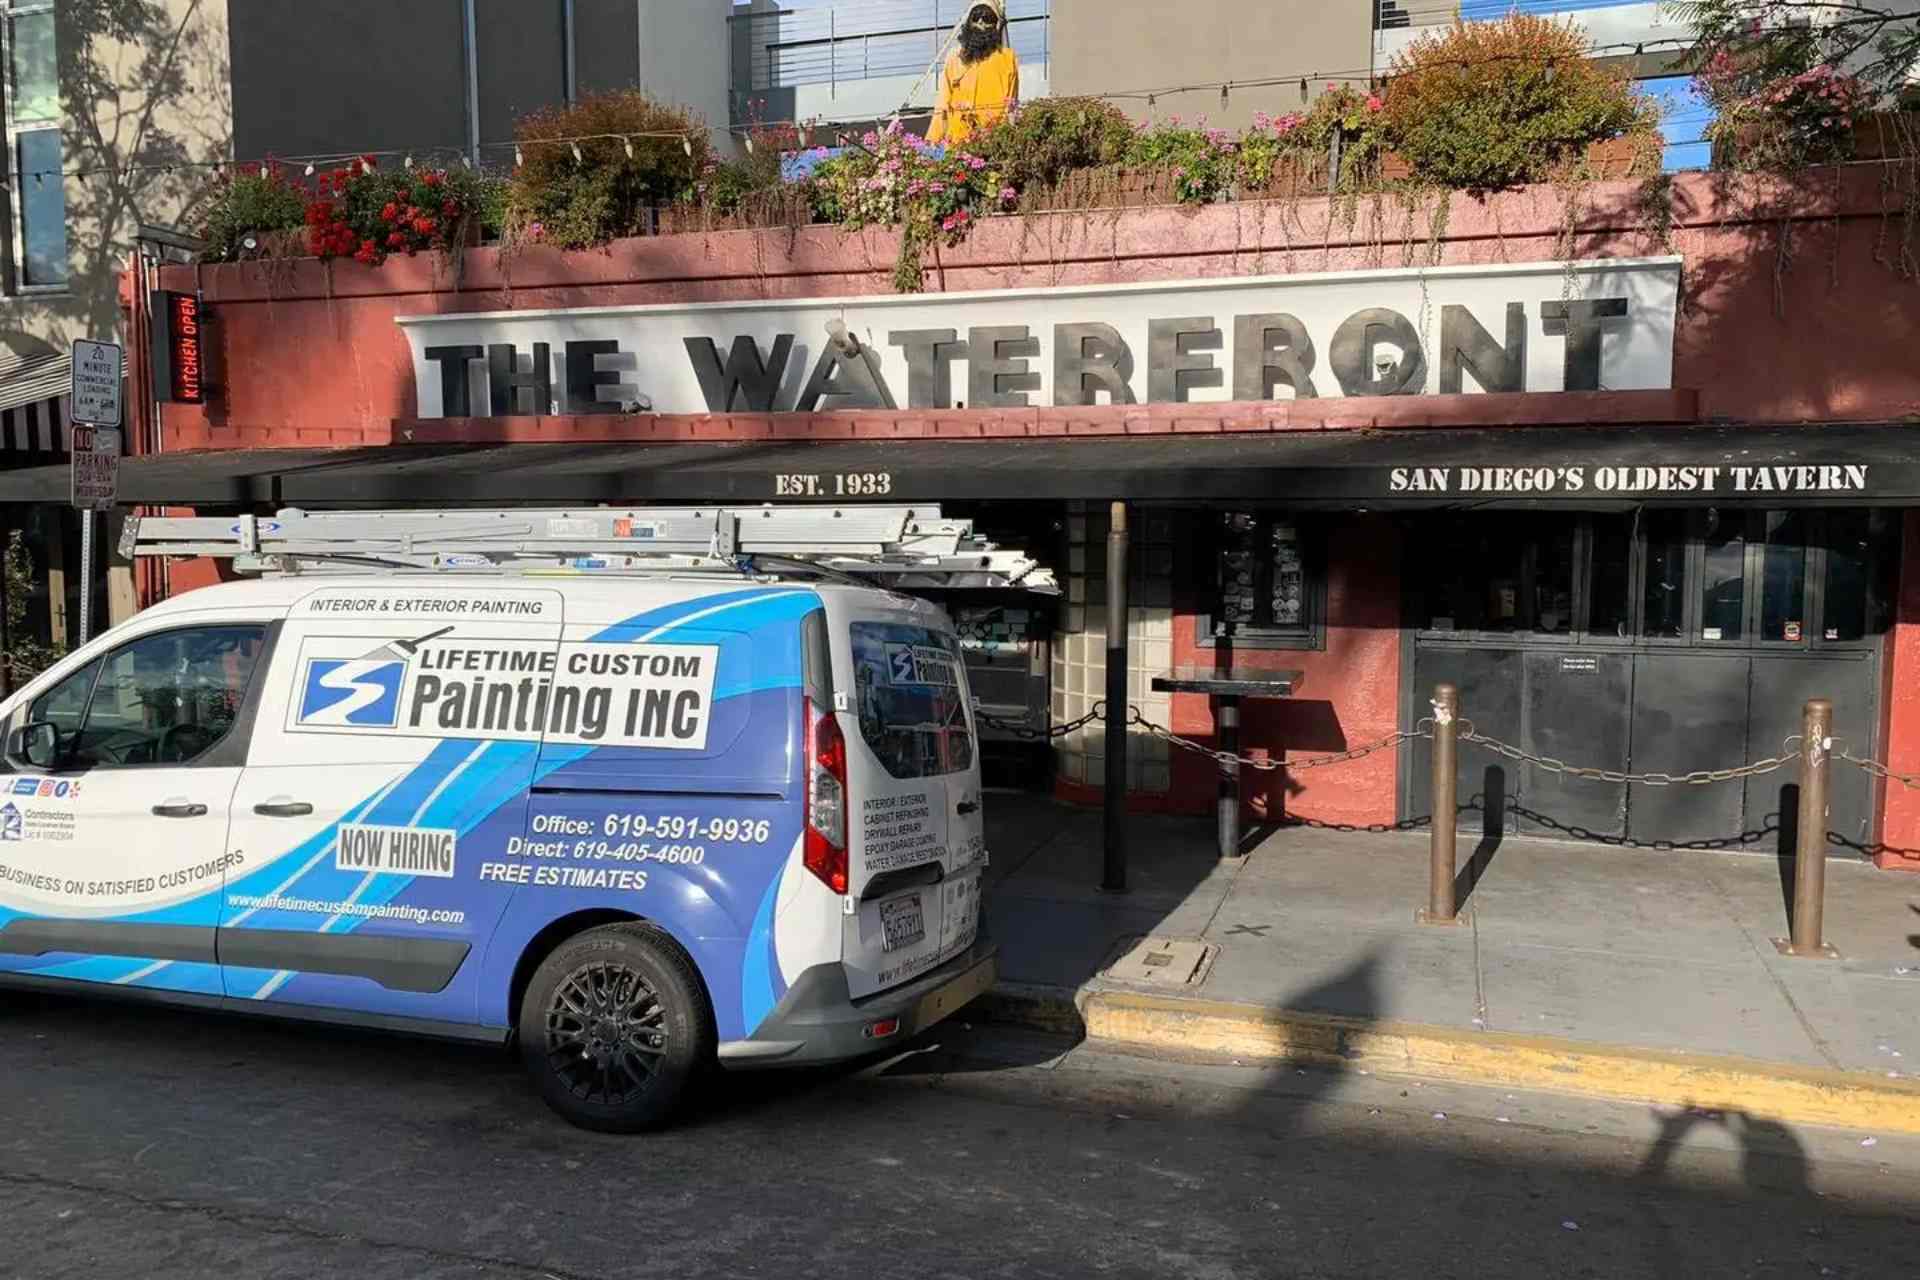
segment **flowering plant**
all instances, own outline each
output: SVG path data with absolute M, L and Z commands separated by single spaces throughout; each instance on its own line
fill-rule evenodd
M 1716 50 L 1701 67 L 1696 80 L 1701 94 L 1715 109 L 1716 118 L 1706 131 L 1720 155 L 1739 167 L 1785 169 L 1847 160 L 1853 153 L 1855 122 L 1873 107 L 1873 94 L 1859 78 L 1842 72 L 1826 61 L 1800 66 L 1818 52 L 1807 46 L 1799 59 L 1777 45 L 1767 50 Z
M 1298 174 L 1322 172 L 1332 157 L 1332 139 L 1340 134 L 1340 171 L 1334 186 L 1347 191 L 1376 178 L 1385 146 L 1384 101 L 1380 94 L 1330 82 L 1308 111 L 1271 116 L 1257 112 L 1252 126 L 1241 138 L 1237 181 L 1242 190 L 1263 190 L 1290 167 Z
M 819 215 L 851 231 L 873 226 L 899 227 L 902 245 L 893 277 L 900 292 L 918 292 L 924 281 L 924 254 L 942 241 L 951 247 L 963 241 L 979 218 L 991 212 L 1010 210 L 1018 203 L 1018 193 L 985 157 L 972 151 L 939 147 L 904 129 L 897 121 L 882 130 L 868 132 L 853 146 L 819 161 L 811 177 L 814 207 Z
M 1204 117 L 1192 125 L 1175 115 L 1164 124 L 1142 131 L 1136 138 L 1127 158 L 1132 167 L 1166 174 L 1171 179 L 1173 196 L 1181 203 L 1203 204 L 1226 198 L 1237 176 L 1240 154 L 1240 139 L 1225 130 L 1208 127 Z
M 450 250 L 466 242 L 470 230 L 477 227 L 490 198 L 486 180 L 465 169 L 419 168 L 381 171 L 372 156 L 363 156 L 317 177 L 315 191 L 305 213 L 309 251 L 321 258 L 349 256 L 366 265 L 377 265 L 392 253 L 412 254 L 423 249 Z

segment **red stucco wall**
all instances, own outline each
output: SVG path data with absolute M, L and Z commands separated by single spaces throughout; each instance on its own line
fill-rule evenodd
M 1236 650 L 1230 655 L 1234 669 L 1298 669 L 1304 677 L 1299 696 L 1284 700 L 1259 699 L 1242 702 L 1241 752 L 1260 747 L 1292 760 L 1343 751 L 1385 738 L 1397 728 L 1400 657 L 1399 535 L 1389 519 L 1375 515 L 1333 518 L 1327 526 L 1327 580 L 1325 648 L 1317 651 Z M 1355 761 L 1298 772 L 1243 775 L 1243 797 L 1252 816 L 1302 818 L 1337 824 L 1391 823 L 1395 817 L 1396 755 L 1390 748 Z M 1214 803 L 1216 773 L 1208 759 L 1182 751 L 1173 760 L 1172 808 L 1198 813 Z M 1196 601 L 1176 599 L 1173 665 L 1215 667 L 1216 651 L 1196 644 Z M 1180 735 L 1212 742 L 1216 729 L 1208 697 L 1178 693 L 1173 699 L 1171 728 Z
M 1909 775 L 1920 774 L 1920 511 L 1908 510 L 1905 514 L 1894 623 L 1889 639 L 1883 686 L 1883 744 L 1881 756 L 1893 771 Z M 1890 781 L 1886 786 L 1878 862 L 1884 868 L 1920 872 L 1920 792 Z
M 1920 383 L 1912 375 L 1910 337 L 1920 319 L 1920 290 L 1890 265 L 1901 251 L 1900 192 L 1882 188 L 1879 166 L 1865 165 L 1788 186 L 1769 179 L 1682 175 L 1673 181 L 1670 241 L 1655 236 L 1637 183 L 1596 184 L 1580 194 L 1568 238 L 1566 197 L 1552 186 L 1452 201 L 1433 255 L 1440 265 L 1679 253 L 1686 259 L 1673 385 L 1700 391 L 1701 416 L 1774 421 L 1889 418 L 1920 411 Z M 416 416 L 410 358 L 395 315 L 500 309 L 885 293 L 896 241 L 879 232 L 849 237 L 830 227 L 788 232 L 715 232 L 619 242 L 603 252 L 565 254 L 534 247 L 504 258 L 491 247 L 467 252 L 459 278 L 436 257 L 397 258 L 375 270 L 349 262 L 248 263 L 202 268 L 197 279 L 213 309 L 221 402 L 209 410 L 171 405 L 166 412 L 167 447 L 332 444 L 388 440 L 392 420 Z M 929 288 L 951 290 L 1181 279 L 1414 264 L 1427 258 L 1432 217 L 1387 198 L 1363 202 L 1354 220 L 1330 202 L 1267 203 L 988 219 L 930 275 Z M 182 267 L 168 272 L 167 287 L 192 289 L 196 274 Z

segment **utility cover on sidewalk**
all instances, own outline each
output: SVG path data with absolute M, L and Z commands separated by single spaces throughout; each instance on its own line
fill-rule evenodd
M 1197 986 L 1206 978 L 1218 948 L 1198 940 L 1147 936 L 1136 940 L 1129 946 L 1123 942 L 1121 955 L 1103 971 L 1103 976 L 1114 980 L 1164 988 L 1180 988 Z

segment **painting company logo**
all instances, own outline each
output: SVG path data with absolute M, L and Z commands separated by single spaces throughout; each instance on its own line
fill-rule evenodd
M 303 679 L 299 724 L 350 727 L 392 727 L 397 723 L 401 688 L 406 668 L 405 660 L 335 659 L 309 659 Z
M 0 841 L 15 842 L 24 840 L 24 815 L 16 805 L 10 801 L 0 808 Z
M 398 724 L 401 698 L 410 660 L 423 644 L 448 634 L 453 628 L 446 626 L 417 639 L 390 641 L 359 657 L 316 657 L 307 659 L 302 675 L 299 708 L 295 723 L 304 727 L 392 729 Z

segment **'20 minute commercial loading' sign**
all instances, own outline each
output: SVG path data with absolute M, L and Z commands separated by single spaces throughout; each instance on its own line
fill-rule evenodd
M 1672 257 L 1510 266 L 1397 270 L 1150 285 L 855 299 L 624 307 L 405 317 L 422 417 L 647 411 L 669 413 L 813 411 L 848 408 L 989 408 L 1467 392 L 1660 389 L 1670 387 L 1679 259 Z M 830 339 L 828 325 L 843 326 L 851 342 Z

